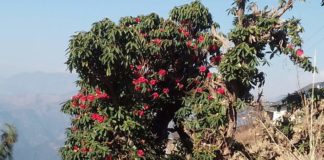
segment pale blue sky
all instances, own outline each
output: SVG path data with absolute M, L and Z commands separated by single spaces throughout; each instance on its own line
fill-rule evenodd
M 1 22 L 0 35 L 0 77 L 5 77 L 23 72 L 33 72 L 37 71 L 50 72 L 67 72 L 64 63 L 66 59 L 65 51 L 67 47 L 69 38 L 77 31 L 89 30 L 92 23 L 107 17 L 116 22 L 120 17 L 127 16 L 135 16 L 141 14 L 147 14 L 153 12 L 157 13 L 164 17 L 168 16 L 169 10 L 175 6 L 191 2 L 191 0 L 121 0 L 115 1 L 99 0 L 11 0 L 0 2 L 0 18 Z M 324 64 L 319 63 L 324 61 L 323 50 L 324 52 L 324 23 L 323 19 L 324 13 L 324 7 L 320 7 L 320 0 L 307 0 L 305 3 L 301 2 L 297 2 L 296 6 L 286 17 L 294 16 L 302 19 L 302 23 L 306 31 L 303 36 L 305 41 L 304 48 L 307 56 L 313 56 L 314 49 L 317 48 L 319 69 L 323 74 L 317 76 L 317 81 L 324 80 Z M 265 94 L 270 98 L 293 90 L 297 88 L 296 69 L 289 61 L 288 59 L 283 56 L 275 58 L 273 62 L 273 68 L 265 67 L 267 75 L 267 84 L 265 87 Z M 203 4 L 209 8 L 214 20 L 221 25 L 221 31 L 225 32 L 229 30 L 232 22 L 232 16 L 228 16 L 226 11 L 231 5 L 231 0 L 202 0 Z M 300 79 L 302 85 L 309 83 L 311 79 L 311 75 L 300 72 Z M 258 0 L 262 5 L 267 4 L 274 6 L 278 0 Z

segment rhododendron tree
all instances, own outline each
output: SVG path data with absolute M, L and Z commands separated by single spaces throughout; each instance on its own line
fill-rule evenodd
M 299 35 L 303 30 L 300 26 L 298 19 L 281 20 L 280 17 L 293 6 L 293 1 L 282 0 L 277 10 L 259 10 L 253 2 L 249 6 L 246 0 L 238 0 L 233 3 L 233 8 L 229 10 L 235 17 L 233 29 L 225 36 L 217 31 L 218 24 L 212 21 L 212 17 L 207 8 L 198 1 L 172 9 L 169 18 L 164 19 L 156 14 L 143 15 L 135 17 L 125 17 L 120 19 L 119 23 L 115 23 L 107 19 L 94 23 L 90 31 L 80 32 L 73 36 L 69 43 L 67 64 L 70 70 L 76 72 L 79 76 L 77 83 L 80 88 L 79 92 L 63 105 L 62 111 L 72 116 L 70 128 L 66 130 L 67 138 L 65 144 L 61 149 L 62 159 L 154 159 L 173 158 L 182 159 L 189 155 L 196 159 L 212 159 L 230 155 L 233 150 L 233 136 L 236 126 L 236 110 L 252 99 L 249 92 L 253 87 L 264 85 L 264 74 L 257 68 L 262 65 L 267 64 L 267 60 L 278 54 L 285 54 L 296 64 L 308 71 L 313 70 L 308 57 L 304 56 L 301 46 L 302 41 Z M 165 156 L 165 150 L 168 134 L 168 124 L 172 119 L 176 123 L 174 130 L 178 132 L 180 138 L 176 141 L 178 148 L 171 155 Z M 215 68 L 215 72 L 210 72 L 209 68 Z

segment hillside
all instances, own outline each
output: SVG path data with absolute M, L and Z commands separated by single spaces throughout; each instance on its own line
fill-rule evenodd
M 34 73 L 24 73 L 0 80 L 0 124 L 7 122 L 16 126 L 18 131 L 18 141 L 14 147 L 14 159 L 36 160 L 40 159 L 55 160 L 59 159 L 59 156 L 57 152 L 58 148 L 63 145 L 64 139 L 64 129 L 69 125 L 68 117 L 61 113 L 60 110 L 61 103 L 71 96 L 76 90 L 74 83 L 76 79 L 75 75 L 60 73 L 45 73 L 38 72 Z

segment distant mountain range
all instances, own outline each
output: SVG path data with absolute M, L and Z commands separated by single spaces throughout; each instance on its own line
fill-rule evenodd
M 69 117 L 60 112 L 61 104 L 78 91 L 74 83 L 77 79 L 76 75 L 65 73 L 48 73 L 36 72 L 34 73 L 23 73 L 7 78 L 0 79 L 0 124 L 7 123 L 14 124 L 18 131 L 18 141 L 14 146 L 13 158 L 17 160 L 59 160 L 58 148 L 64 145 L 65 134 L 65 130 L 69 125 Z

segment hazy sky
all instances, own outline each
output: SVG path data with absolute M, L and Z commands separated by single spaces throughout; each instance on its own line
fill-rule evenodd
M 23 72 L 33 72 L 37 71 L 50 72 L 67 72 L 66 67 L 64 63 L 66 59 L 66 50 L 69 38 L 76 32 L 89 30 L 92 23 L 107 17 L 117 22 L 120 17 L 127 16 L 134 16 L 154 12 L 164 17 L 168 16 L 169 10 L 176 6 L 191 2 L 190 0 L 120 0 L 116 1 L 100 0 L 13 0 L 0 2 L 0 77 L 5 77 Z M 320 0 L 308 0 L 304 3 L 298 1 L 295 7 L 286 17 L 294 16 L 301 19 L 306 32 L 302 35 L 305 41 L 303 49 L 305 50 L 307 56 L 313 56 L 315 48 L 318 50 L 317 62 L 321 75 L 317 75 L 317 81 L 324 80 L 324 61 L 323 50 L 324 52 L 324 23 L 323 19 L 324 13 L 324 7 L 320 7 Z M 284 94 L 297 88 L 296 67 L 294 67 L 287 57 L 276 57 L 272 63 L 272 68 L 264 67 L 267 77 L 266 87 L 264 87 L 266 96 L 273 97 Z M 221 25 L 221 31 L 226 33 L 230 28 L 232 23 L 233 17 L 227 15 L 226 9 L 230 8 L 231 0 L 203 0 L 202 3 L 208 7 L 213 16 L 213 19 Z M 311 75 L 300 71 L 299 75 L 302 86 L 303 85 L 311 82 Z M 262 5 L 267 4 L 274 6 L 278 0 L 258 0 Z

